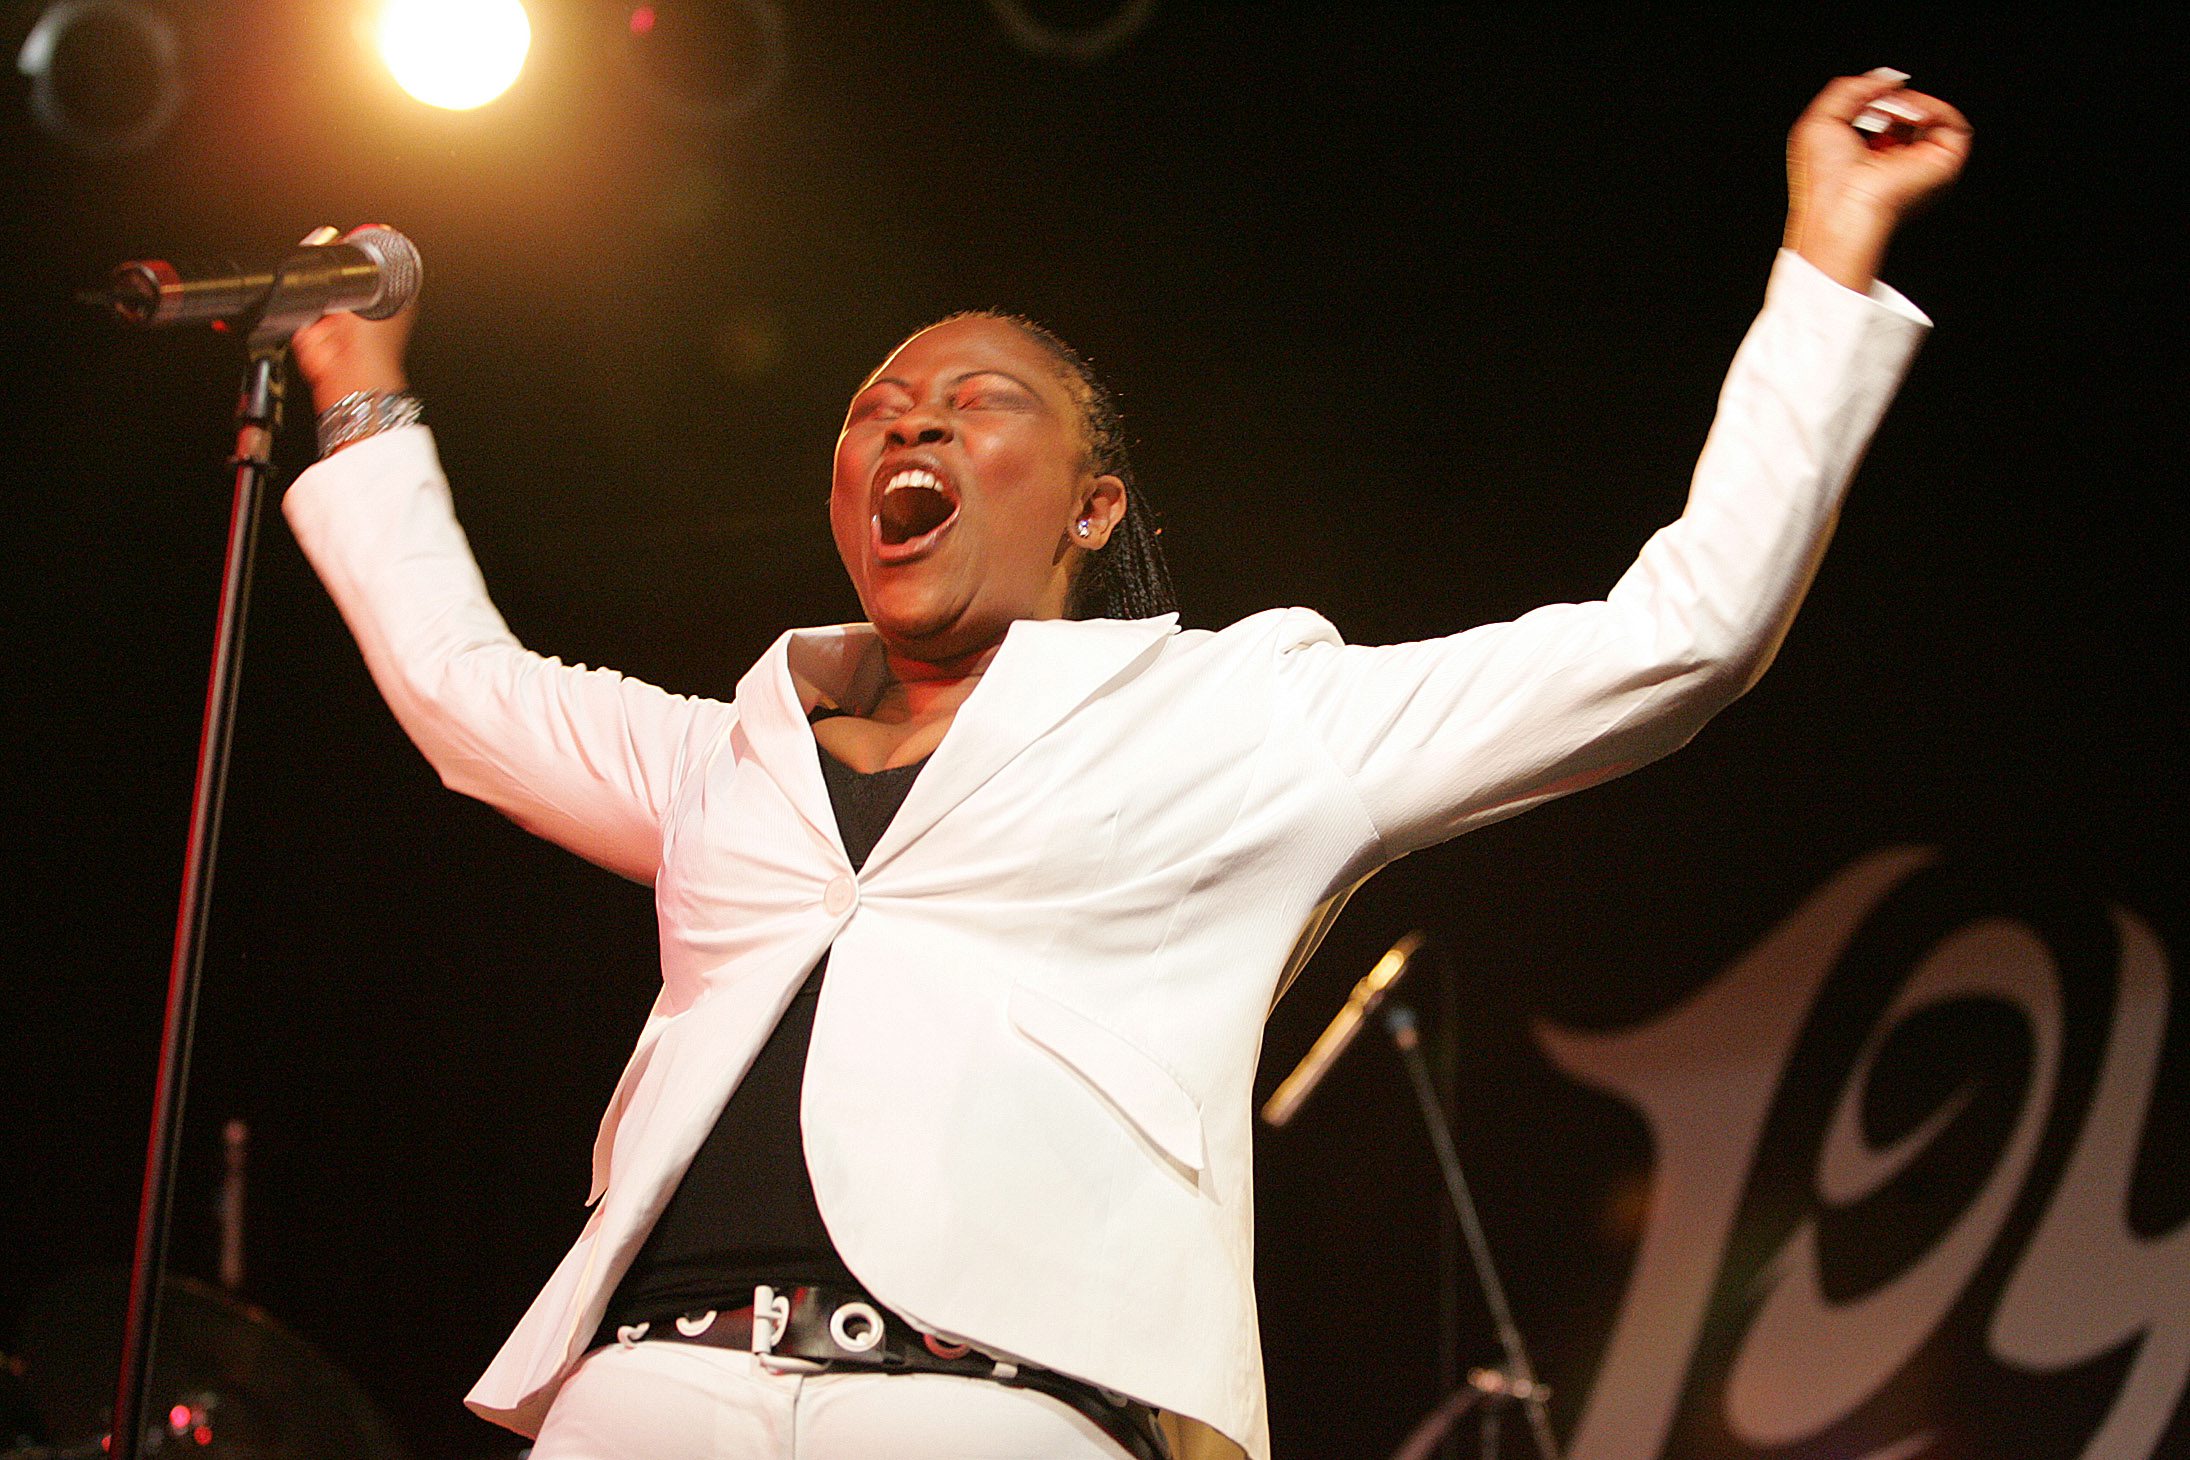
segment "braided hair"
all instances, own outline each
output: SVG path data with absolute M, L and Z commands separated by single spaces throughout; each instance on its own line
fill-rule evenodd
M 1086 560 L 1072 583 L 1066 607 L 1066 618 L 1078 620 L 1098 618 L 1139 619 L 1178 611 L 1178 603 L 1160 543 L 1161 521 L 1134 480 L 1124 424 L 1114 395 L 1096 374 L 1089 360 L 1046 326 L 1023 316 L 997 309 L 955 313 L 937 324 L 964 319 L 987 319 L 1009 324 L 1048 351 L 1080 403 L 1092 472 L 1117 477 L 1126 488 L 1126 512 L 1102 548 L 1086 550 Z

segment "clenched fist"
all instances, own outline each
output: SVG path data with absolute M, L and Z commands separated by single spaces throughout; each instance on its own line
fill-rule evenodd
M 1846 287 L 1864 291 L 1875 278 L 1889 241 L 1901 222 L 1955 181 L 1967 159 L 1973 132 L 1958 109 L 1936 98 L 1905 89 L 1905 75 L 1884 69 L 1861 76 L 1838 78 L 1825 87 L 1795 123 L 1788 142 L 1789 208 L 1784 244 Z M 1873 148 L 1852 124 L 1872 102 L 1888 97 L 1910 125 L 1912 137 Z

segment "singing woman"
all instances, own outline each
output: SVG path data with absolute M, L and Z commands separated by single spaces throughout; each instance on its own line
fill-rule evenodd
M 448 785 L 656 893 L 663 986 L 599 1130 L 590 1220 L 469 1400 L 479 1412 L 537 1438 L 535 1460 L 1057 1460 L 1269 1452 L 1252 1280 L 1250 1094 L 1265 1015 L 1355 885 L 1399 856 L 1630 770 L 1678 746 L 1763 673 L 1813 576 L 1853 471 L 1928 323 L 1875 275 L 1898 223 L 1959 172 L 1970 132 L 1956 110 L 1877 72 L 1829 84 L 1790 134 L 1790 217 L 1762 311 L 1735 358 L 1681 518 L 1655 535 L 1608 595 L 1417 644 L 1350 646 L 1314 611 L 1274 609 L 1216 631 L 1182 629 L 1109 398 L 1083 360 L 1046 331 L 1008 316 L 959 315 L 906 339 L 853 396 L 836 449 L 829 524 L 866 621 L 785 633 L 721 702 L 538 656 L 516 643 L 487 599 L 402 368 L 407 324 L 331 316 L 295 341 L 322 416 L 325 459 L 289 489 L 285 509 L 396 716 Z M 1903 113 L 1894 134 L 1858 131 L 1868 107 L 1888 99 Z

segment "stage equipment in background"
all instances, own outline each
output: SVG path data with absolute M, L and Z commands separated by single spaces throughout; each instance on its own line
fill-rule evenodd
M 1411 1008 L 1390 997 L 1400 979 L 1434 947 L 1426 932 L 1416 930 L 1399 939 L 1355 986 L 1344 1005 L 1261 1110 L 1265 1123 L 1281 1128 L 1294 1119 L 1371 1017 L 1381 1011 L 1415 1090 L 1452 1204 L 1440 1227 L 1440 1379 L 1449 1394 L 1409 1435 L 1392 1460 L 1428 1460 L 1433 1455 L 1458 1456 L 1448 1437 L 1470 1412 L 1481 1412 L 1481 1455 L 1498 1456 L 1504 1406 L 1511 1401 L 1524 1405 L 1541 1460 L 1556 1460 L 1557 1450 L 1544 1409 L 1550 1390 L 1538 1381 L 1511 1313 L 1452 1140 L 1446 1110 L 1454 1098 L 1454 1061 L 1459 1015 L 1451 960 L 1437 952 L 1445 977 L 1442 992 L 1443 1068 L 1434 1076 L 1422 1049 L 1417 1017 Z M 1459 1359 L 1457 1238 L 1462 1236 L 1505 1357 L 1503 1368 L 1473 1368 L 1462 1378 Z
M 1400 980 L 1431 945 L 1426 933 L 1418 929 L 1399 939 L 1355 986 L 1348 999 L 1292 1073 L 1279 1085 L 1263 1108 L 1262 1118 L 1275 1128 L 1289 1124 L 1350 1045 L 1367 1017 L 1374 1014 Z M 1438 1292 L 1439 1338 L 1437 1372 L 1441 1389 L 1453 1390 L 1461 1384 L 1460 1235 L 1452 1215 L 1441 1211 L 1438 1227 Z M 1439 998 L 1442 1032 L 1438 1086 L 1448 1107 L 1457 1100 L 1457 984 L 1450 959 L 1439 951 L 1437 961 L 1442 974 Z M 1441 1455 L 1441 1460 L 1457 1460 L 1456 1449 Z
M 1080 27 L 1057 24 L 1038 17 L 1027 0 L 984 0 L 1015 44 L 1029 54 L 1086 63 L 1107 57 L 1141 32 L 1150 22 L 1158 6 L 1158 0 L 1122 0 L 1105 21 Z
M 1481 1453 L 1488 1458 L 1500 1454 L 1501 1413 L 1505 1402 L 1519 1403 L 1526 1415 L 1540 1460 L 1557 1460 L 1558 1450 L 1545 1410 L 1550 1390 L 1537 1380 L 1524 1342 L 1514 1320 L 1455 1147 L 1445 1110 L 1422 1052 L 1418 1019 L 1410 1006 L 1394 1000 L 1382 1017 L 1409 1076 L 1506 1362 L 1502 1369 L 1478 1368 L 1411 1432 L 1390 1460 L 1427 1460 L 1464 1416 L 1473 1411 L 1481 1414 Z
M 406 1460 L 407 1453 L 368 1394 L 332 1360 L 258 1308 L 224 1291 L 185 1277 L 168 1277 L 161 1286 L 164 1331 L 137 1445 L 106 1444 L 117 1348 L 130 1276 L 116 1267 L 73 1274 L 32 1297 L 21 1323 L 22 1378 L 48 1443 L 0 1452 L 0 1460 L 99 1460 L 110 1454 L 144 1453 L 258 1460 Z
M 403 89 L 418 100 L 449 110 L 467 110 L 484 105 L 505 93 L 521 73 L 532 39 L 530 19 L 520 0 L 387 0 L 374 30 L 380 57 Z
M 347 260 L 328 265 L 341 252 L 333 228 L 316 229 L 303 240 L 304 253 L 275 268 L 264 290 L 229 292 L 239 311 L 226 317 L 198 313 L 245 336 L 249 358 L 238 403 L 233 499 L 209 682 L 202 727 L 136 1238 L 123 1320 L 120 1370 L 112 1410 L 112 1451 L 115 1460 L 136 1460 L 153 1391 L 153 1345 L 159 1326 L 169 1218 L 225 786 L 258 526 L 282 407 L 289 342 L 294 332 L 321 315 L 368 304 L 383 317 L 397 313 L 415 294 L 420 275 L 416 251 L 401 235 L 377 225 L 351 233 L 344 246 L 359 252 L 358 235 L 375 232 L 388 257 L 405 259 L 404 268 L 386 267 L 371 291 L 339 285 Z
M 772 94 L 785 60 L 783 10 L 779 0 L 658 0 L 630 7 L 619 49 L 640 90 L 671 119 L 708 128 L 723 128 L 751 112 Z
M 157 140 L 171 124 L 184 95 L 183 46 L 175 21 L 160 9 L 131 0 L 60 0 L 46 6 L 30 30 L 18 54 L 17 69 L 30 81 L 29 107 L 40 127 L 78 154 L 96 159 L 139 151 Z
M 1344 1005 L 1295 1068 L 1278 1086 L 1261 1110 L 1262 1119 L 1273 1128 L 1288 1125 L 1356 1037 L 1364 1020 L 1373 1014 L 1428 943 L 1427 934 L 1418 930 L 1401 937 L 1354 987 Z

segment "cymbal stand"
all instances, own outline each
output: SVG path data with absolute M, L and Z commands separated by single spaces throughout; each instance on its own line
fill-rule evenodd
M 1420 1423 L 1393 1454 L 1390 1460 L 1426 1460 L 1465 1415 L 1480 1410 L 1483 1460 L 1496 1460 L 1502 1435 L 1502 1409 L 1508 1402 L 1521 1405 L 1540 1460 L 1558 1460 L 1559 1452 L 1547 1418 L 1548 1387 L 1538 1381 L 1513 1317 L 1452 1138 L 1450 1124 L 1422 1049 L 1418 1017 L 1411 1007 L 1396 1001 L 1386 1001 L 1382 1017 L 1411 1083 L 1505 1358 L 1502 1369 L 1479 1368 Z

